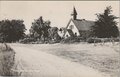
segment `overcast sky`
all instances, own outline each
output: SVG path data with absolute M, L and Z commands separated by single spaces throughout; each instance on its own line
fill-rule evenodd
M 66 27 L 66 26 L 68 22 L 71 17 L 70 15 L 73 9 L 73 7 L 74 5 L 77 11 L 78 15 L 78 17 L 76 18 L 82 19 L 91 20 L 95 21 L 93 20 L 97 19 L 96 15 L 94 14 L 99 13 L 103 13 L 104 10 L 106 6 L 112 6 L 113 11 L 112 15 L 113 14 L 117 16 L 119 16 L 119 2 L 117 1 L 0 1 L 0 20 L 7 19 L 23 19 L 27 29 L 29 29 L 31 27 L 31 23 L 35 20 L 34 19 L 40 18 L 38 17 L 43 16 L 43 19 L 46 20 L 50 20 L 51 22 L 51 26 L 56 26 L 60 28 L 61 27 Z

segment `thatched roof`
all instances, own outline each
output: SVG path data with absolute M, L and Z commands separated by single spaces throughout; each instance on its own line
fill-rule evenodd
M 90 30 L 91 26 L 93 26 L 95 24 L 94 21 L 90 21 L 82 19 L 83 20 L 75 19 L 77 20 L 72 20 L 75 25 L 79 31 L 85 31 Z

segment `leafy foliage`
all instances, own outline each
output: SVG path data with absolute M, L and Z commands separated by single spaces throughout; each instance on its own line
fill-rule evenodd
M 0 42 L 12 42 L 17 41 L 22 38 L 24 37 L 25 33 L 24 33 L 26 29 L 25 30 L 25 25 L 22 23 L 25 21 L 21 20 L 3 20 L 1 21 L 0 22 Z
M 34 39 L 39 39 L 44 38 L 42 39 L 48 38 L 48 30 L 50 27 L 50 23 L 52 22 L 48 21 L 43 21 L 42 16 L 41 17 L 35 20 L 34 21 L 32 24 L 30 31 L 29 29 L 31 37 L 36 38 Z
M 103 14 L 97 14 L 98 19 L 95 23 L 95 24 L 92 28 L 93 36 L 99 37 L 100 38 L 104 38 L 117 37 L 119 35 L 119 31 L 117 25 L 116 27 L 117 23 L 115 20 L 115 19 L 119 18 L 113 15 L 111 15 L 112 10 L 110 9 L 112 9 L 110 5 L 109 7 L 105 7 L 107 8 L 105 9 Z
M 49 37 L 50 40 L 55 40 L 53 41 L 58 42 L 62 39 L 61 38 L 58 34 L 58 28 L 56 27 L 50 27 L 52 28 L 48 29 Z

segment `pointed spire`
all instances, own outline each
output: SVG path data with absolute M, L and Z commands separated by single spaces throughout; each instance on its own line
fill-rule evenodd
M 73 8 L 73 12 L 76 16 L 77 14 L 77 12 L 74 6 Z
M 73 7 L 73 11 L 71 15 L 72 16 L 75 21 L 77 17 L 77 12 L 75 8 L 76 7 Z

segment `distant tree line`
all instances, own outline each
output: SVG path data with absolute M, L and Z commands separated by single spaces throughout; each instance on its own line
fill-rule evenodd
M 24 42 L 24 41 L 28 42 L 32 41 L 36 42 L 34 41 L 42 41 L 43 43 L 48 42 L 54 41 L 55 42 L 60 42 L 61 38 L 58 33 L 58 31 L 61 31 L 62 33 L 62 29 L 59 30 L 57 27 L 51 27 L 51 21 L 47 20 L 49 21 L 44 21 L 41 15 L 39 18 L 34 20 L 32 23 L 32 25 L 29 31 L 29 34 L 26 35 L 25 33 L 26 29 L 24 23 L 24 21 L 22 20 L 4 20 L 0 21 L 0 42 L 15 42 L 21 40 Z M 119 35 L 119 31 L 117 25 L 116 27 L 117 23 L 115 20 L 116 19 L 117 19 L 119 18 L 111 14 L 112 10 L 111 6 L 107 7 L 106 6 L 106 10 L 105 8 L 104 13 L 100 14 L 96 14 L 98 19 L 95 21 L 95 25 L 93 25 L 91 29 L 91 33 L 90 36 L 92 37 L 105 38 L 118 37 Z

